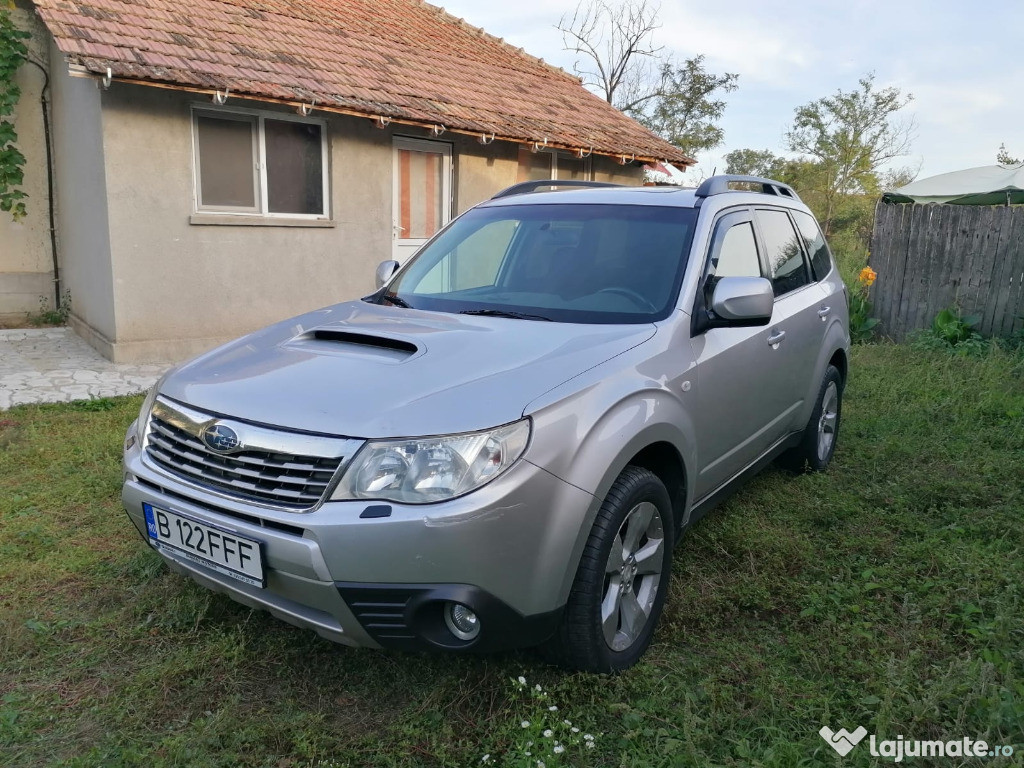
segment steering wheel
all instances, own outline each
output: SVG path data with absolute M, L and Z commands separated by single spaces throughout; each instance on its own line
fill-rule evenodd
M 624 287 L 615 286 L 603 288 L 593 295 L 598 295 L 602 293 L 611 293 L 623 296 L 630 299 L 635 303 L 648 309 L 652 312 L 656 312 L 659 309 L 649 300 L 634 290 Z

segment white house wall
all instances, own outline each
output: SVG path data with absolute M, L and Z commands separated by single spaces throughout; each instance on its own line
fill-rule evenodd
M 124 361 L 184 359 L 257 328 L 314 309 L 371 293 L 376 265 L 392 254 L 392 150 L 395 135 L 429 139 L 428 130 L 409 126 L 376 127 L 372 120 L 314 112 L 314 117 L 327 121 L 331 220 L 276 225 L 196 223 L 228 218 L 194 215 L 192 106 L 210 107 L 210 98 L 175 90 L 115 83 L 105 91 L 92 79 L 60 77 L 55 85 L 57 131 L 60 247 L 65 281 L 73 296 L 72 326 L 110 359 Z M 458 213 L 516 181 L 518 146 L 499 142 L 484 146 L 471 137 L 446 134 L 439 139 L 452 144 L 454 162 L 453 211 Z M 640 169 L 594 157 L 594 178 L 639 184 Z M 227 106 L 295 113 L 252 101 L 229 99 Z
M 114 309 L 114 283 L 109 256 L 111 240 L 108 222 L 107 187 L 104 164 L 103 120 L 100 88 L 95 80 L 71 77 L 62 63 L 63 57 L 54 45 L 51 49 L 51 82 L 56 211 L 56 224 L 62 289 L 71 294 L 73 328 L 101 350 L 103 341 L 114 337 L 116 327 Z
M 34 64 L 24 63 L 16 73 L 15 82 L 21 89 L 21 97 L 14 116 L 19 148 L 25 156 L 23 191 L 29 195 L 25 201 L 27 215 L 17 223 L 9 213 L 0 212 L 0 320 L 24 320 L 26 313 L 39 311 L 41 298 L 51 308 L 55 301 L 49 226 L 47 171 L 41 96 L 45 81 L 44 73 Z M 27 42 L 30 58 L 45 67 L 48 61 L 47 37 L 38 18 L 22 1 L 13 10 L 12 17 L 16 26 L 33 34 Z

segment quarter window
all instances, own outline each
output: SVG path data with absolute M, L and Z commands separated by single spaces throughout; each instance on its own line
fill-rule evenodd
M 194 111 L 194 134 L 196 189 L 196 207 L 198 211 L 322 217 L 327 217 L 325 126 L 321 121 L 295 120 L 274 115 L 204 111 Z
M 781 296 L 809 283 L 809 279 L 801 244 L 786 212 L 775 210 L 758 210 L 757 215 L 762 235 L 775 296 Z
M 810 258 L 815 279 L 820 281 L 830 272 L 832 267 L 830 253 L 825 240 L 814 218 L 810 215 L 801 211 L 794 211 L 793 215 L 805 246 L 806 251 Z

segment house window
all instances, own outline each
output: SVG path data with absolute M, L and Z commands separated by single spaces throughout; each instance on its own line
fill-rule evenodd
M 517 182 L 552 179 L 563 180 L 589 180 L 591 176 L 590 158 L 580 159 L 571 153 L 552 150 L 541 150 L 533 153 L 529 147 L 519 147 Z
M 196 210 L 200 212 L 221 212 L 270 216 L 327 217 L 327 161 L 325 124 L 321 121 L 297 119 L 275 113 L 235 112 L 215 110 L 194 110 L 193 118 L 196 192 Z

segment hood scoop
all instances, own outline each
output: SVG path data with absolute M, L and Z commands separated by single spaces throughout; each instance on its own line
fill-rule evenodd
M 294 338 L 284 346 L 305 351 L 314 351 L 319 354 L 341 355 L 348 356 L 356 355 L 368 359 L 374 359 L 384 362 L 402 362 L 412 357 L 421 351 L 417 345 L 407 340 L 392 337 L 328 328 L 318 328 L 306 332 Z

